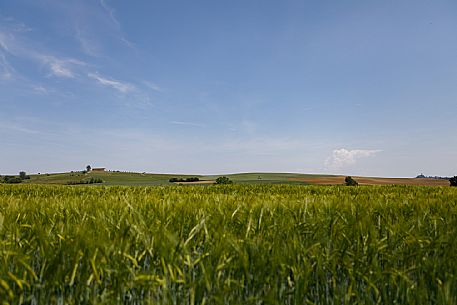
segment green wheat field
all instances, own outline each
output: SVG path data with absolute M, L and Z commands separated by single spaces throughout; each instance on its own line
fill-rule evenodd
M 155 186 L 151 187 L 0 185 L 0 304 L 330 304 L 457 304 L 457 188 L 406 186 L 366 186 L 358 187 L 290 185 L 235 185 L 224 186 Z

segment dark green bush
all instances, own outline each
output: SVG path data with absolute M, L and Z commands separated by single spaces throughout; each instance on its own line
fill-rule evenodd
M 216 180 L 216 184 L 232 184 L 232 182 L 228 177 L 222 176 L 223 177 L 218 177 Z
M 450 183 L 450 186 L 452 186 L 456 187 L 457 185 L 457 176 L 455 176 L 449 179 Z
M 4 176 L 3 178 L 3 182 L 5 183 L 12 184 L 21 183 L 22 181 L 22 179 L 18 177 L 10 176 Z
M 345 182 L 346 186 L 358 186 L 358 182 L 351 177 L 352 176 L 348 176 L 345 178 Z
M 180 182 L 194 182 L 199 181 L 201 180 L 197 177 L 180 178 L 179 178 L 174 177 L 169 179 L 169 182 L 173 183 Z

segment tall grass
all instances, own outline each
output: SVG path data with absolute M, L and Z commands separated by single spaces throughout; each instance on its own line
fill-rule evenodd
M 375 186 L 358 188 L 273 185 L 243 185 L 200 187 L 117 187 L 13 186 L 0 185 L 0 300 L 5 304 L 457 304 L 457 189 L 435 187 L 389 187 Z

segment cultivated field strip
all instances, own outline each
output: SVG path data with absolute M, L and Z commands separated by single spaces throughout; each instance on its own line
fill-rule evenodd
M 457 189 L 448 187 L 380 186 L 361 187 L 265 185 L 135 187 L 87 187 L 26 185 L 12 186 L 0 185 L 0 299 L 3 304 L 457 304 Z

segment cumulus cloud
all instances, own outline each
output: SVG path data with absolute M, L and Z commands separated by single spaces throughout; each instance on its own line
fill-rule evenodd
M 97 81 L 100 84 L 104 86 L 110 87 L 114 89 L 123 93 L 127 93 L 135 90 L 135 87 L 131 84 L 129 83 L 103 77 L 96 73 L 88 73 L 88 77 L 93 79 Z
M 360 159 L 374 156 L 382 150 L 350 150 L 343 148 L 334 150 L 332 156 L 327 159 L 325 163 L 325 167 L 332 169 L 340 169 L 348 166 L 353 165 Z

